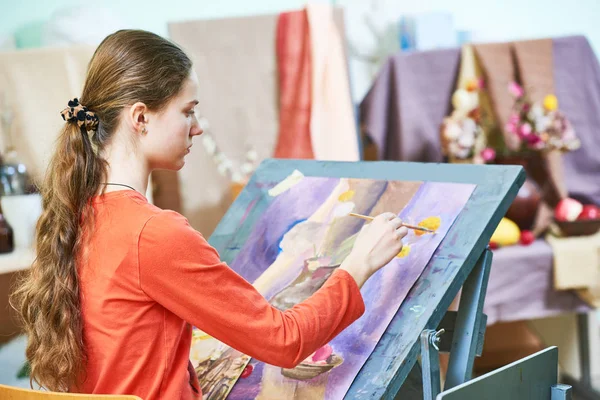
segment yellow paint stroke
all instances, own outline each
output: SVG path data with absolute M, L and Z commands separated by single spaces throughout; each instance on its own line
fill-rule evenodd
M 400 252 L 396 257 L 399 258 L 403 258 L 409 255 L 411 248 L 412 247 L 408 244 L 404 244 L 406 245 L 403 245 L 402 249 Z
M 347 202 L 353 199 L 355 192 L 354 190 L 347 190 L 339 195 L 338 200 L 342 202 Z
M 418 226 L 421 227 L 429 229 L 435 231 L 440 227 L 441 223 L 441 218 L 437 216 L 432 216 L 425 219 L 418 223 Z M 415 230 L 414 232 L 416 236 L 421 236 L 427 233 L 427 232 Z
M 305 177 L 299 170 L 294 170 L 292 174 L 287 177 L 279 183 L 274 187 L 269 190 L 268 192 L 271 197 L 275 197 L 278 196 L 291 188 L 301 181 Z
M 199 330 L 195 329 L 194 328 L 193 334 L 193 336 L 192 334 L 194 340 L 205 340 L 212 339 L 213 337 Z

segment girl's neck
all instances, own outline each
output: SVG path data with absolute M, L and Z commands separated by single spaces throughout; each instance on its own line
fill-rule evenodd
M 145 160 L 139 153 L 126 148 L 123 146 L 108 146 L 104 152 L 104 157 L 108 163 L 107 180 L 103 183 L 110 183 L 130 186 L 144 196 L 147 190 L 150 171 Z M 122 186 L 117 186 L 109 185 L 100 189 L 106 189 L 105 192 L 117 191 L 127 189 Z

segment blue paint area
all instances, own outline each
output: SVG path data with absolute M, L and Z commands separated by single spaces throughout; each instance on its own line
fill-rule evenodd
M 293 222 L 289 225 L 283 234 L 282 234 L 277 242 L 277 253 L 273 255 L 270 259 L 272 260 L 271 263 L 275 260 L 278 254 L 281 253 L 282 249 L 281 247 L 281 243 L 286 233 L 292 229 L 295 226 L 305 221 L 307 221 L 307 218 L 303 218 Z

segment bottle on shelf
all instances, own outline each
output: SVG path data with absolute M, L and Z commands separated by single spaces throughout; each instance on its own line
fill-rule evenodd
M 2 134 L 3 149 L 0 149 L 2 159 L 0 159 L 0 196 L 7 196 L 29 194 L 37 192 L 25 165 L 17 151 L 13 138 L 13 124 L 14 114 L 9 104 L 6 93 L 0 92 L 0 118 Z
M 1 206 L 0 207 L 0 254 L 9 253 L 14 250 L 14 242 L 13 231 L 11 227 L 3 216 Z

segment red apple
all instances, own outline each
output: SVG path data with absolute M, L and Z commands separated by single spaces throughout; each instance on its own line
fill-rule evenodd
M 574 221 L 579 216 L 583 209 L 583 205 L 579 202 L 571 198 L 566 198 L 561 200 L 558 204 L 555 209 L 555 219 L 559 221 Z
M 523 245 L 529 245 L 535 241 L 535 237 L 532 231 L 528 230 L 524 230 L 521 232 L 520 243 Z
M 591 220 L 600 219 L 600 208 L 595 205 L 591 204 L 586 204 L 588 205 L 584 205 L 582 210 L 578 216 L 577 220 Z

